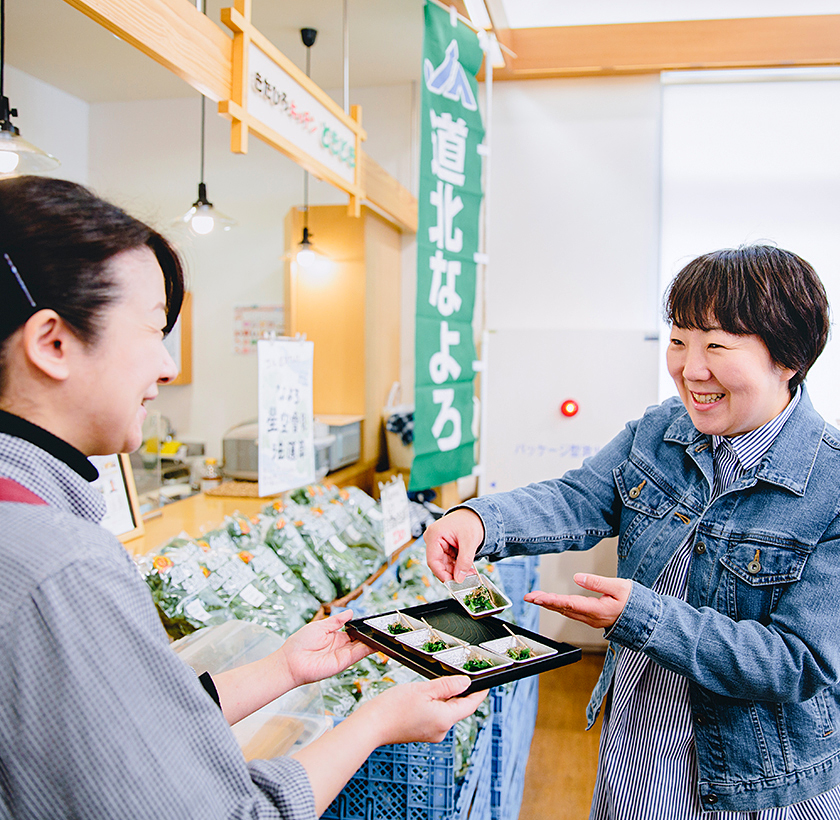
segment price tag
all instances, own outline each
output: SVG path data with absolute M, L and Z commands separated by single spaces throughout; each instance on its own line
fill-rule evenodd
M 411 531 L 409 505 L 405 484 L 401 475 L 396 475 L 386 485 L 380 484 L 380 500 L 384 525 L 385 552 L 388 557 L 398 548 L 409 541 L 411 537 Z

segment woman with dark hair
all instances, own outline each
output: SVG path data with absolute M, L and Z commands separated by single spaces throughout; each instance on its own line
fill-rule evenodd
M 672 328 L 666 361 L 680 395 L 648 410 L 582 466 L 560 478 L 466 502 L 431 526 L 425 536 L 429 565 L 440 579 L 463 578 L 475 558 L 588 549 L 604 538 L 617 536 L 618 579 L 578 573 L 575 583 L 597 596 L 528 593 L 526 600 L 604 630 L 610 646 L 587 712 L 590 727 L 605 705 L 592 819 L 830 820 L 840 818 L 840 477 L 840 434 L 813 410 L 803 381 L 828 339 L 829 315 L 825 290 L 810 265 L 792 253 L 765 245 L 701 255 L 678 273 L 666 296 L 666 314 Z
M 98 524 L 105 511 L 102 496 L 88 484 L 98 475 L 86 456 L 129 451 L 139 446 L 146 404 L 177 371 L 162 342 L 177 318 L 185 286 L 178 256 L 160 234 L 77 184 L 53 179 L 24 177 L 0 181 L 0 543 L 0 817 L 171 818 L 313 818 L 322 813 L 371 751 L 381 744 L 417 740 L 440 740 L 453 723 L 474 711 L 484 693 L 455 698 L 470 682 L 464 675 L 389 689 L 291 758 L 245 762 L 229 726 L 297 685 L 330 677 L 371 651 L 341 631 L 349 612 L 306 625 L 266 659 L 214 677 L 197 677 L 172 651 L 145 583 L 122 545 Z

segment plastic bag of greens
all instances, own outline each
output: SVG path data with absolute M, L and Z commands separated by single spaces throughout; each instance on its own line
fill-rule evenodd
M 203 564 L 209 571 L 208 581 L 238 619 L 268 627 L 279 634 L 287 636 L 305 624 L 299 612 L 280 595 L 274 594 L 261 583 L 257 575 L 240 553 L 245 552 L 250 561 L 250 552 L 229 548 L 223 539 L 216 533 L 207 538 L 208 542 L 216 545 L 204 553 Z
M 254 524 L 248 517 L 237 511 L 225 517 L 224 522 L 225 528 L 233 540 L 238 544 L 254 540 L 259 538 L 258 533 L 253 532 Z
M 173 638 L 182 637 L 201 627 L 221 623 L 234 617 L 224 602 L 209 585 L 207 575 L 199 560 L 203 553 L 196 544 L 185 537 L 179 537 L 172 540 L 155 552 L 140 559 L 139 566 L 151 591 L 155 603 L 167 633 Z
M 306 588 L 303 583 L 267 544 L 252 541 L 248 547 L 239 551 L 238 556 L 253 569 L 264 588 L 272 592 L 294 610 L 299 613 L 304 621 L 310 621 L 320 608 L 320 602 Z
M 369 577 L 369 573 L 361 562 L 350 549 L 338 536 L 319 508 L 313 508 L 294 523 L 309 548 L 320 561 L 337 590 L 340 598 L 344 596 L 361 585 Z
M 446 586 L 436 578 L 429 568 L 425 561 L 425 557 L 421 558 L 413 551 L 399 564 L 398 575 L 400 587 L 427 602 L 442 600 L 450 596 Z
M 371 537 L 379 548 L 384 549 L 385 544 L 384 527 L 384 519 L 379 504 L 370 496 L 358 487 L 347 487 L 340 489 L 338 497 L 355 522 L 357 527 Z
M 291 502 L 305 507 L 322 504 L 327 502 L 332 498 L 337 496 L 339 490 L 333 485 L 326 485 L 318 483 L 304 486 L 289 492 L 287 502 Z
M 265 541 L 287 565 L 303 583 L 308 590 L 322 603 L 330 602 L 338 597 L 337 589 L 319 560 L 310 550 L 297 528 L 284 515 L 280 515 L 266 534 Z
M 328 520 L 343 543 L 350 547 L 357 559 L 361 562 L 369 576 L 379 569 L 386 560 L 385 551 L 376 541 L 368 530 L 357 525 L 350 513 L 338 499 L 333 500 L 319 508 L 323 510 L 324 517 Z

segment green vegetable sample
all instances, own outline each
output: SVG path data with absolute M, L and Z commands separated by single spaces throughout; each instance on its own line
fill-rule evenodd
M 472 612 L 476 613 L 493 609 L 494 605 L 489 590 L 485 587 L 481 586 L 464 596 L 463 602 Z
M 387 628 L 390 633 L 395 635 L 410 632 L 413 630 L 409 627 L 400 622 L 396 622 L 392 624 L 389 624 Z
M 491 661 L 481 658 L 472 658 L 463 665 L 464 669 L 469 672 L 474 672 L 481 671 L 492 666 Z
M 507 650 L 507 655 L 516 660 L 523 660 L 531 658 L 531 649 L 526 646 L 514 646 Z
M 440 640 L 432 640 L 434 641 L 429 641 L 423 644 L 422 649 L 427 652 L 431 653 L 441 651 L 446 649 L 446 645 L 444 641 Z

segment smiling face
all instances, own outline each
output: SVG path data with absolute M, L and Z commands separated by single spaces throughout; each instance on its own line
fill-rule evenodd
M 711 435 L 734 436 L 755 430 L 779 414 L 790 401 L 788 382 L 795 372 L 779 366 L 772 360 L 764 342 L 757 335 L 735 335 L 714 327 L 710 330 L 684 329 L 673 325 L 667 355 L 668 370 L 693 423 L 700 432 Z
M 163 329 L 167 323 L 165 286 L 162 271 L 152 251 L 145 247 L 119 253 L 109 262 L 120 297 L 104 311 L 99 339 L 93 345 L 85 347 L 75 372 L 74 391 L 78 399 L 73 405 L 80 410 L 74 444 L 87 455 L 129 452 L 137 449 L 142 442 L 142 425 L 146 415 L 145 403 L 157 397 L 159 383 L 170 381 L 177 375 L 177 369 L 163 342 Z

